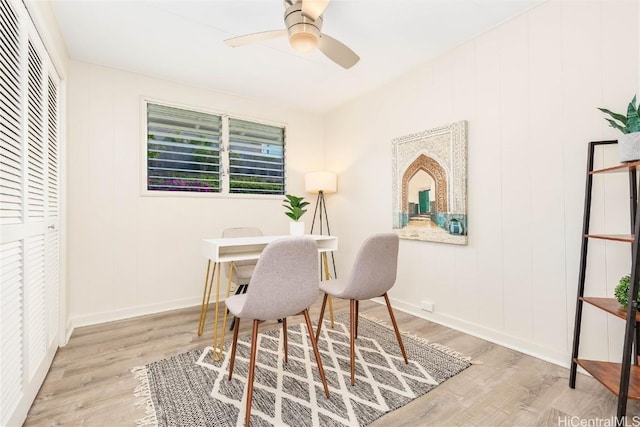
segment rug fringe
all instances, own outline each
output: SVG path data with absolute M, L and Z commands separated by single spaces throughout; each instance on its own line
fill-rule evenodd
M 471 357 L 465 355 L 442 344 L 434 343 L 423 337 L 417 336 L 416 334 L 412 333 L 402 330 L 399 332 L 404 336 L 409 337 L 421 343 L 432 347 L 444 353 L 456 358 L 467 362 L 473 364 L 479 364 L 472 361 Z M 388 324 L 384 321 L 371 317 L 365 314 L 360 314 L 360 316 L 372 322 L 391 330 L 393 330 L 392 326 Z
M 135 407 L 144 406 L 146 416 L 135 421 L 138 427 L 156 427 L 158 424 L 150 390 L 146 366 L 138 366 L 131 369 L 131 371 L 138 383 L 134 391 L 134 397 L 140 398 L 135 403 Z

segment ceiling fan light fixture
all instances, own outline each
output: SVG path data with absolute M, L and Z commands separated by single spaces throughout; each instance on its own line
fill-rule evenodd
M 314 34 L 307 32 L 298 32 L 290 35 L 289 40 L 290 44 L 294 50 L 302 53 L 306 53 L 311 52 L 317 49 L 319 44 L 319 38 Z

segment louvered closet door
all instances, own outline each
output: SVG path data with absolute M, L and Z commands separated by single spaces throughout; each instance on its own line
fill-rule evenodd
M 21 2 L 0 0 L 0 165 L 0 425 L 20 425 L 24 420 L 49 368 L 59 342 L 59 261 L 60 174 L 59 165 L 59 79 Z

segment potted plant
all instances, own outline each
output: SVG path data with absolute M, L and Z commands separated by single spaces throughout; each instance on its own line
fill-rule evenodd
M 616 299 L 620 304 L 626 308 L 628 305 L 629 296 L 630 280 L 630 275 L 626 275 L 620 279 L 618 284 L 614 290 L 614 294 Z M 640 288 L 638 293 L 640 297 Z
M 305 201 L 303 197 L 299 197 L 290 194 L 285 195 L 286 199 L 283 201 L 283 205 L 286 209 L 285 214 L 292 220 L 290 223 L 290 235 L 304 235 L 304 222 L 299 221 L 303 214 L 308 211 L 304 208 L 310 203 Z
M 640 104 L 636 105 L 636 95 L 628 105 L 626 115 L 615 113 L 603 108 L 597 108 L 601 111 L 611 116 L 611 118 L 606 118 L 610 126 L 621 131 L 623 135 L 619 137 L 618 142 L 620 157 L 621 162 L 627 162 L 640 159 L 640 111 L 639 113 Z

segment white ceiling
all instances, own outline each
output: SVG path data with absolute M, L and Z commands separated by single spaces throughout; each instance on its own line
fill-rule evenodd
M 372 89 L 545 0 L 332 0 L 324 14 L 323 32 L 341 41 L 355 51 L 362 58 L 353 68 L 346 70 L 333 63 L 319 52 L 300 54 L 291 49 L 286 38 L 235 48 L 223 44 L 224 39 L 244 34 L 284 28 L 283 18 L 284 4 L 282 0 L 157 0 L 135 1 L 55 0 L 53 6 L 71 58 L 158 77 L 209 89 L 246 96 L 281 105 L 322 113 Z

